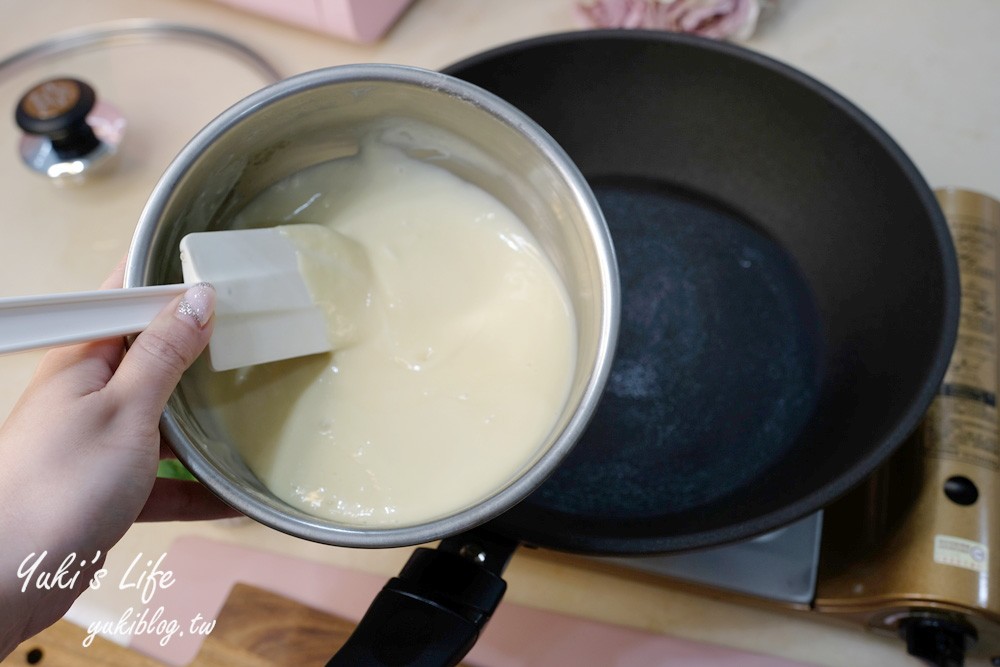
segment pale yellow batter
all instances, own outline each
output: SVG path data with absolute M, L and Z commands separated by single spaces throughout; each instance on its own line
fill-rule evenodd
M 354 306 L 333 323 L 345 345 L 333 353 L 218 373 L 198 368 L 209 402 L 219 408 L 224 427 L 257 475 L 277 496 L 311 514 L 344 523 L 371 526 L 412 525 L 465 508 L 510 482 L 546 439 L 567 398 L 576 356 L 574 316 L 562 283 L 524 224 L 494 197 L 438 167 L 405 157 L 400 151 L 373 142 L 356 157 L 335 160 L 302 172 L 264 191 L 240 216 L 237 227 L 303 222 L 325 224 L 361 244 L 368 262 L 353 257 L 347 276 Z M 319 299 L 335 304 L 345 288 L 312 274 Z

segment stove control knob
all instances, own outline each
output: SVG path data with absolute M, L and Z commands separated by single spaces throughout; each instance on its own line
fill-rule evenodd
M 107 168 L 116 154 L 124 131 L 124 120 L 115 108 L 98 100 L 94 89 L 85 82 L 70 78 L 56 78 L 39 83 L 22 96 L 15 110 L 15 121 L 24 133 L 19 146 L 22 159 L 29 167 L 60 182 L 82 180 Z

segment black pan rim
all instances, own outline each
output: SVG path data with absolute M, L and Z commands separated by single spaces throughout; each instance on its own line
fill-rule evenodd
M 692 35 L 650 30 L 609 29 L 556 32 L 496 46 L 455 62 L 442 69 L 443 73 L 460 77 L 460 71 L 494 59 L 536 48 L 578 42 L 627 41 L 669 43 L 707 50 L 745 61 L 791 81 L 836 107 L 854 122 L 880 146 L 898 167 L 928 215 L 941 256 L 944 299 L 936 351 L 914 400 L 888 435 L 846 471 L 792 504 L 731 526 L 662 537 L 619 539 L 577 538 L 573 536 L 554 540 L 542 530 L 532 530 L 532 522 L 524 519 L 523 505 L 518 505 L 489 524 L 504 533 L 529 544 L 570 552 L 596 554 L 653 554 L 709 548 L 752 538 L 775 530 L 822 509 L 861 483 L 900 446 L 919 424 L 936 394 L 949 364 L 958 329 L 960 285 L 957 259 L 948 226 L 931 188 L 912 161 L 893 138 L 878 123 L 851 101 L 814 77 L 776 59 L 743 46 Z

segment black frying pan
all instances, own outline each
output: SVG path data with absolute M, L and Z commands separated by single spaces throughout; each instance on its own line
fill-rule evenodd
M 660 32 L 573 32 L 518 43 L 471 57 L 444 70 L 493 92 L 520 108 L 552 134 L 579 166 L 598 196 L 615 243 L 622 280 L 622 328 L 609 384 L 589 429 L 562 465 L 532 496 L 479 531 L 445 540 L 437 551 L 419 550 L 402 574 L 387 586 L 347 646 L 330 664 L 453 664 L 465 654 L 503 592 L 502 569 L 517 543 L 590 554 L 659 553 L 718 545 L 768 532 L 823 507 L 861 481 L 892 453 L 918 423 L 940 383 L 953 346 L 958 314 L 957 266 L 945 221 L 929 188 L 903 152 L 872 120 L 840 96 L 800 72 L 740 47 Z

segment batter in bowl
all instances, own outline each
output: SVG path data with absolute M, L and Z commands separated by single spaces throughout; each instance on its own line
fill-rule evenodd
M 575 318 L 559 275 L 524 224 L 495 197 L 439 167 L 406 156 L 403 151 L 371 141 L 357 155 L 317 165 L 268 188 L 241 213 L 234 227 L 303 223 L 325 224 L 363 247 L 365 259 L 352 258 L 350 280 L 364 280 L 364 307 L 336 320 L 338 286 L 316 274 L 310 285 L 318 299 L 332 304 L 338 335 L 351 341 L 332 353 L 213 374 L 204 363 L 193 370 L 223 428 L 255 473 L 274 494 L 307 513 L 344 524 L 393 527 L 420 523 L 467 507 L 499 489 L 529 463 L 553 428 L 568 396 L 576 357 Z

